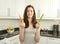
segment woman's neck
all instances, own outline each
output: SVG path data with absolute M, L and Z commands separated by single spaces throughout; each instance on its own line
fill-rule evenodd
M 32 19 L 33 18 L 28 18 L 29 23 L 29 27 L 32 28 L 33 28 Z
M 29 23 L 31 23 L 32 19 L 33 18 L 28 18 Z

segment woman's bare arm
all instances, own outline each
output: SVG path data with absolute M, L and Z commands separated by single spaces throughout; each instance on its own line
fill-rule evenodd
M 24 30 L 25 24 L 23 20 L 23 19 L 20 18 L 20 29 L 19 33 L 20 31 L 20 36 L 19 37 L 21 42 L 25 41 L 24 40 Z
M 23 42 L 24 40 L 24 28 L 20 28 L 20 41 Z
M 40 26 L 38 22 L 36 25 L 36 28 L 35 39 L 36 42 L 39 42 L 40 38 Z

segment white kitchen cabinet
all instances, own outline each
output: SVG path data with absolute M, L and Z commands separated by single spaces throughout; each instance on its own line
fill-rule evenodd
M 0 44 L 8 44 L 9 42 L 7 38 L 3 38 L 5 39 L 0 40 Z
M 6 38 L 2 40 L 0 40 L 0 44 L 20 44 L 19 35 L 14 36 L 9 38 Z
M 8 12 L 8 17 L 13 17 L 17 16 L 16 13 L 16 0 L 9 0 L 8 3 L 9 1 L 8 5 L 9 3 Z
M 10 38 L 8 38 L 8 41 L 10 41 L 6 43 L 11 44 L 20 44 L 19 37 L 19 35 L 15 35 L 17 36 L 14 36 Z
M 16 10 L 17 14 L 15 14 L 19 17 L 20 16 L 18 15 L 23 16 L 25 7 L 25 0 L 16 0 Z
M 48 37 L 48 44 L 60 44 L 60 38 L 56 38 Z
M 39 44 L 48 44 L 48 38 L 43 36 L 40 36 L 40 39 Z
M 0 17 L 19 17 L 19 13 L 22 17 L 24 10 L 25 6 L 24 8 L 25 5 L 24 4 L 25 0 L 0 0 Z
M 8 0 L 0 0 L 0 17 L 6 17 L 8 13 L 8 8 L 7 10 L 8 6 Z
M 4 44 L 2 40 L 0 40 L 0 44 Z
M 11 43 L 9 44 L 20 44 L 20 40 L 19 42 L 17 38 L 13 39 L 12 38 L 9 42 Z
M 36 11 L 36 14 L 37 20 L 41 14 L 42 15 L 43 12 L 44 14 L 44 18 L 57 18 L 57 11 L 59 7 L 59 0 L 26 0 L 25 2 L 25 6 L 29 5 L 29 4 L 33 5 Z
M 10 4 L 10 16 L 13 17 L 19 17 L 19 15 L 23 16 L 24 9 L 25 7 L 24 8 L 25 4 L 24 6 L 25 2 L 24 4 L 25 0 L 10 0 L 11 4 L 10 2 L 11 6 Z
M 58 38 L 48 37 L 40 36 L 40 39 L 39 44 L 60 44 L 60 38 Z
M 9 16 L 13 17 L 11 16 L 16 16 L 16 0 L 0 0 L 0 17 L 11 17 Z
M 59 7 L 59 2 L 58 4 L 59 0 L 40 0 L 40 11 L 41 15 L 42 13 L 46 14 L 44 16 L 44 18 L 57 18 L 57 11 Z
M 57 18 L 57 10 L 58 10 L 60 6 L 59 5 L 59 0 L 0 0 L 0 17 L 19 17 L 19 13 L 22 17 L 23 16 L 24 10 L 26 6 L 31 4 L 32 5 L 33 5 L 36 11 L 36 18 L 38 19 L 41 14 L 42 16 L 42 13 L 46 14 L 44 16 L 44 18 Z

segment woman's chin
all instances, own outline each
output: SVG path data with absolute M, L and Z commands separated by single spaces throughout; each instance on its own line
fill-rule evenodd
M 28 16 L 28 18 L 32 18 L 32 16 Z
M 27 18 L 31 18 L 33 17 L 29 17 Z

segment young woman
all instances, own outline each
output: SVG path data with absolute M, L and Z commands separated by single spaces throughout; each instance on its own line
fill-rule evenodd
M 32 5 L 28 5 L 25 9 L 24 13 L 24 17 L 23 20 L 20 16 L 20 38 L 19 36 L 20 40 L 20 44 L 35 44 L 39 42 L 40 38 L 40 24 L 37 22 L 36 17 L 35 11 L 33 6 Z

